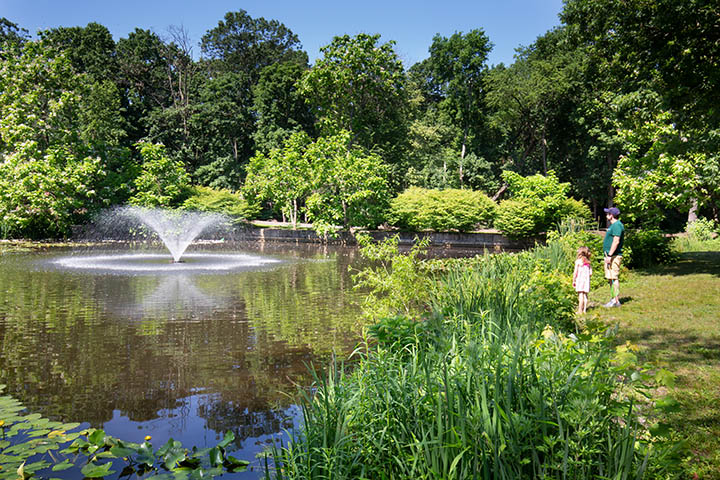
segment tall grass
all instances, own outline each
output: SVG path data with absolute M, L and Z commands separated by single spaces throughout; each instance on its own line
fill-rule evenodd
M 558 268 L 567 260 L 551 247 L 542 247 L 520 255 L 487 256 L 453 269 L 433 285 L 429 309 L 421 328 L 403 330 L 407 335 L 382 342 L 365 352 L 354 370 L 346 372 L 337 365 L 316 379 L 317 391 L 304 397 L 304 426 L 287 445 L 273 452 L 276 468 L 268 477 L 296 479 L 470 479 L 519 479 L 536 478 L 591 479 L 606 478 L 620 479 L 643 478 L 650 461 L 652 448 L 639 441 L 640 425 L 636 422 L 631 398 L 619 394 L 618 383 L 624 368 L 615 365 L 603 331 L 563 334 L 571 324 L 572 306 L 565 276 Z M 402 324 L 396 317 L 391 325 Z

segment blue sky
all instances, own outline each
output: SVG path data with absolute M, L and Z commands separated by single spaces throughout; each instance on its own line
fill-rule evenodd
M 0 14 L 34 34 L 39 30 L 61 26 L 83 26 L 92 21 L 105 25 L 116 39 L 125 37 L 137 27 L 151 30 L 166 37 L 168 25 L 184 26 L 194 43 L 194 55 L 199 56 L 199 40 L 206 31 L 216 26 L 226 12 L 244 9 L 254 18 L 275 19 L 283 23 L 299 37 L 312 62 L 320 56 L 319 48 L 329 43 L 334 35 L 365 33 L 380 33 L 382 41 L 396 40 L 395 49 L 407 67 L 426 58 L 434 35 L 450 36 L 457 31 L 464 32 L 481 27 L 495 46 L 489 57 L 489 64 L 512 63 L 515 48 L 531 44 L 536 38 L 560 23 L 558 17 L 562 7 L 562 0 L 414 0 L 366 0 L 362 1 L 324 0 L 249 0 L 243 1 L 213 0 L 197 1 L 143 0 L 0 0 Z

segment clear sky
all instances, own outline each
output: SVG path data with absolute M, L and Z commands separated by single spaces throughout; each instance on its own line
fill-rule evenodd
M 437 34 L 447 37 L 456 32 L 467 32 L 476 28 L 482 28 L 495 46 L 489 57 L 489 64 L 512 63 L 516 47 L 530 45 L 540 35 L 560 24 L 558 16 L 562 8 L 562 0 L 365 0 L 361 1 L 333 0 L 207 0 L 201 1 L 161 0 L 0 0 L 0 17 L 6 17 L 34 35 L 38 30 L 62 26 L 84 26 L 91 21 L 107 26 L 116 40 L 125 37 L 137 27 L 151 30 L 166 38 L 168 26 L 184 26 L 194 43 L 193 54 L 200 55 L 198 43 L 205 32 L 215 27 L 226 12 L 244 9 L 254 18 L 274 19 L 283 23 L 297 35 L 313 63 L 320 55 L 319 48 L 329 43 L 335 35 L 366 33 L 380 33 L 382 41 L 396 40 L 395 49 L 407 67 L 427 57 L 433 36 Z

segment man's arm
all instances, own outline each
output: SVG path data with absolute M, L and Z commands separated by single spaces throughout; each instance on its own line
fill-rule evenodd
M 610 263 L 610 257 L 612 257 L 615 253 L 617 249 L 620 242 L 620 236 L 613 236 L 613 238 L 612 243 L 607 256 L 605 258 L 606 263 Z

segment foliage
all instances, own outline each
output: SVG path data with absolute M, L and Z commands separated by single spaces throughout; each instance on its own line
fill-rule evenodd
M 257 150 L 267 152 L 275 148 L 280 148 L 291 134 L 298 131 L 312 133 L 314 120 L 312 113 L 307 103 L 300 93 L 297 84 L 306 70 L 307 66 L 292 62 L 270 64 L 262 70 L 258 82 L 253 88 L 254 109 L 257 113 L 257 130 L 254 135 Z
M 686 235 L 680 235 L 674 238 L 671 243 L 675 252 L 697 252 L 718 251 L 720 248 L 720 238 L 717 233 L 718 229 L 718 223 L 711 219 L 699 218 L 696 221 L 688 223 L 685 229 Z
M 328 232 L 336 225 L 342 225 L 346 230 L 353 226 L 374 228 L 382 222 L 389 202 L 388 169 L 379 156 L 368 152 L 353 143 L 350 132 L 342 131 L 338 135 L 322 137 L 307 146 L 304 154 L 312 168 L 310 172 L 312 191 L 306 202 L 308 217 L 313 223 L 315 229 L 321 232 Z
M 137 146 L 143 161 L 139 174 L 134 181 L 136 192 L 130 199 L 129 204 L 146 207 L 170 207 L 178 204 L 185 198 L 191 179 L 180 162 L 172 161 L 167 155 L 163 145 L 144 142 L 139 142 Z
M 623 258 L 627 266 L 633 268 L 643 268 L 656 265 L 670 263 L 677 259 L 671 245 L 671 239 L 658 230 L 652 229 L 632 229 L 626 233 L 623 246 Z
M 359 271 L 353 275 L 354 288 L 367 292 L 363 302 L 363 312 L 367 318 L 375 320 L 385 318 L 405 316 L 410 317 L 416 316 L 425 310 L 428 300 L 428 288 L 431 280 L 427 276 L 429 266 L 422 256 L 428 245 L 428 240 L 418 241 L 406 255 L 399 252 L 399 236 L 389 237 L 376 245 L 368 234 L 357 234 L 356 237 L 362 257 L 373 262 L 373 266 Z
M 88 158 L 81 160 L 76 159 L 67 150 L 53 148 L 47 150 L 44 155 L 37 158 L 22 158 L 23 152 L 8 156 L 0 165 L 0 213 L 3 238 L 12 237 L 46 238 L 48 236 L 65 236 L 69 234 L 71 226 L 84 218 L 88 206 L 97 193 L 93 187 L 102 171 L 99 159 Z
M 536 203 L 528 199 L 522 199 L 514 200 L 510 199 L 501 201 L 497 210 L 494 226 L 506 235 L 515 238 L 526 238 L 538 234 L 541 230 L 540 225 L 543 225 L 545 214 L 544 210 Z
M 104 162 L 95 155 L 103 148 L 103 140 L 86 135 L 90 130 L 82 124 L 83 112 L 90 107 L 88 90 L 82 85 L 86 78 L 75 73 L 64 55 L 52 56 L 41 42 L 25 42 L 22 47 L 15 46 L 0 60 L 0 108 L 4 112 L 0 119 L 0 171 L 0 206 L 4 234 L 12 236 L 46 237 L 50 235 L 61 236 L 68 234 L 71 226 L 82 219 L 87 212 L 104 203 L 99 196 L 106 172 Z
M 550 168 L 562 167 L 560 160 L 568 142 L 569 110 L 575 107 L 574 97 L 581 81 L 583 56 L 582 50 L 567 49 L 563 30 L 559 28 L 545 34 L 531 46 L 519 49 L 514 63 L 506 68 L 502 66 L 491 69 L 485 81 L 487 90 L 487 103 L 490 108 L 489 123 L 502 132 L 500 149 L 512 158 L 514 166 L 520 172 L 546 171 Z M 573 162 L 583 164 L 582 160 L 573 157 Z
M 479 224 L 489 225 L 494 217 L 495 205 L 487 196 L 480 192 L 453 189 L 443 190 L 431 190 L 415 187 L 411 187 L 391 201 L 391 205 L 388 217 L 390 223 L 401 228 L 419 231 L 425 230 L 446 231 L 452 230 L 467 231 L 474 229 Z
M 29 35 L 27 30 L 19 27 L 16 23 L 12 22 L 4 17 L 0 17 L 0 52 L 2 52 L 5 43 L 19 45 L 26 41 Z
M 216 188 L 237 189 L 242 185 L 243 167 L 253 153 L 252 136 L 254 132 L 254 119 L 252 111 L 252 78 L 244 72 L 231 72 L 218 73 L 203 83 L 198 92 L 199 102 L 192 114 L 190 121 L 193 132 L 199 134 L 203 142 L 196 146 L 203 152 L 201 160 L 194 173 L 194 178 L 202 184 Z
M 380 36 L 361 33 L 353 37 L 347 35 L 334 37 L 331 43 L 320 49 L 323 55 L 303 77 L 300 83 L 300 91 L 310 103 L 317 115 L 321 133 L 325 135 L 334 135 L 344 130 L 350 132 L 352 141 L 369 150 L 375 149 L 380 152 L 387 163 L 397 162 L 400 156 L 398 149 L 405 141 L 405 130 L 404 115 L 407 105 L 404 86 L 405 82 L 402 63 L 393 48 L 395 42 L 379 43 Z
M 633 128 L 621 131 L 621 136 L 626 143 L 626 153 L 621 156 L 613 176 L 613 182 L 617 188 L 616 202 L 630 221 L 641 225 L 656 226 L 663 217 L 663 209 L 678 208 L 685 211 L 689 209 L 692 199 L 698 198 L 698 169 L 704 158 L 704 154 L 688 152 L 686 142 L 674 124 L 668 111 L 648 116 L 638 114 Z
M 442 184 L 429 184 L 429 186 L 444 188 L 469 186 L 476 189 L 481 186 L 478 178 L 474 178 L 478 160 L 485 158 L 482 151 L 487 129 L 484 80 L 488 70 L 486 62 L 492 46 L 489 38 L 482 29 L 474 29 L 466 33 L 456 32 L 448 38 L 436 34 L 429 49 L 429 57 L 411 68 L 411 75 L 419 85 L 420 91 L 427 105 L 418 121 L 414 122 L 413 126 L 425 124 L 427 129 L 439 128 L 443 130 L 444 141 L 440 148 L 425 143 L 429 138 L 421 140 L 423 147 L 432 147 L 431 158 L 443 157 Z
M 638 422 L 635 400 L 652 380 L 651 374 L 638 368 L 633 345 L 612 350 L 612 331 L 597 326 L 575 335 L 562 332 L 572 314 L 569 276 L 558 271 L 572 261 L 562 254 L 553 260 L 547 246 L 521 255 L 493 255 L 478 258 L 429 281 L 431 288 L 429 304 L 433 312 L 421 319 L 393 316 L 380 320 L 371 330 L 379 345 L 365 352 L 349 373 L 335 364 L 327 374 L 317 374 L 315 395 L 303 394 L 304 427 L 287 446 L 273 450 L 277 478 L 304 478 L 328 475 L 338 478 L 514 478 L 559 477 L 586 478 L 636 476 L 641 479 L 647 470 L 662 474 L 673 467 L 661 440 L 651 438 L 645 427 Z M 391 296 L 403 291 L 387 290 Z
M 693 222 L 687 224 L 685 230 L 687 234 L 691 239 L 699 241 L 707 241 L 717 237 L 718 225 L 716 221 L 712 219 L 699 218 Z
M 187 450 L 180 442 L 171 439 L 162 447 L 154 451 L 149 436 L 140 444 L 125 442 L 107 435 L 103 430 L 93 429 L 78 431 L 80 424 L 55 422 L 42 418 L 40 414 L 21 414 L 25 409 L 16 399 L 3 395 L 0 399 L 0 427 L 3 433 L 2 446 L 3 452 L 0 479 L 27 479 L 37 475 L 50 475 L 69 470 L 86 478 L 102 478 L 116 474 L 115 468 L 123 468 L 120 476 L 131 475 L 166 475 L 170 478 L 182 479 L 206 477 L 211 478 L 227 472 L 237 472 L 245 470 L 249 462 L 227 455 L 225 448 L 235 440 L 233 432 L 228 432 L 219 444 L 211 448 Z
M 213 69 L 217 72 L 243 72 L 250 75 L 254 84 L 263 67 L 276 63 L 291 61 L 299 63 L 307 63 L 307 55 L 299 49 L 301 45 L 297 36 L 283 24 L 276 20 L 267 20 L 261 17 L 254 19 L 243 9 L 233 12 L 227 12 L 217 26 L 206 33 L 201 39 L 201 50 L 204 56 L 209 59 Z
M 205 212 L 213 212 L 225 214 L 235 218 L 235 219 L 248 220 L 255 218 L 259 212 L 259 206 L 253 203 L 249 203 L 242 194 L 220 189 L 213 189 L 209 187 L 194 186 L 189 188 L 189 196 L 182 204 L 182 208 L 186 210 L 193 210 Z
M 569 189 L 569 184 L 560 182 L 552 170 L 545 176 L 538 174 L 524 177 L 514 172 L 507 171 L 502 174 L 508 185 L 511 198 L 500 203 L 495 224 L 496 228 L 508 235 L 514 237 L 526 237 L 538 234 L 551 228 L 566 217 L 574 217 L 585 220 L 591 217 L 589 210 L 581 202 L 565 197 Z
M 282 148 L 273 148 L 268 154 L 258 153 L 250 160 L 247 170 L 244 193 L 258 202 L 270 201 L 280 209 L 284 216 L 288 217 L 294 228 L 297 226 L 298 216 L 305 201 L 313 188 L 312 179 L 312 173 L 314 166 L 306 152 L 311 141 L 305 132 L 297 132 L 290 136 Z

